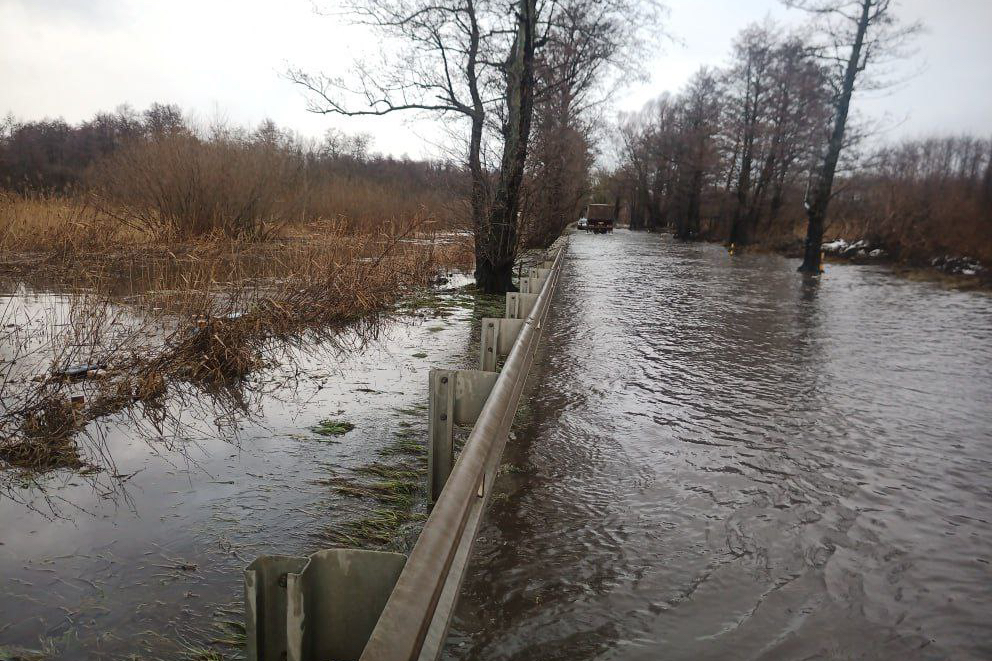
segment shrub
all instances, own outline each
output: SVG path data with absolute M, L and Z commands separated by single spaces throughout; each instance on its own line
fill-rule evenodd
M 160 235 L 188 238 L 217 233 L 235 238 L 252 239 L 265 238 L 294 218 L 293 189 L 298 186 L 302 173 L 300 161 L 291 154 L 273 145 L 264 145 L 230 138 L 206 140 L 185 131 L 135 140 L 92 166 L 89 180 L 108 212 L 116 214 L 122 223 Z

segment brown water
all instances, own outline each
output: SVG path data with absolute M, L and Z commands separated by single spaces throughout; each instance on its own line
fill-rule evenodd
M 820 283 L 804 283 L 793 260 L 767 255 L 729 255 L 717 246 L 679 243 L 654 235 L 619 232 L 609 236 L 575 235 L 545 338 L 543 374 L 532 400 L 532 421 L 511 445 L 507 459 L 522 471 L 507 473 L 475 554 L 447 651 L 451 659 L 990 659 L 992 650 L 992 297 L 898 278 L 879 266 L 830 265 Z

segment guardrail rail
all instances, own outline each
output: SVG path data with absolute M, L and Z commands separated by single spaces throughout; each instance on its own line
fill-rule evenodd
M 357 549 L 327 549 L 306 557 L 262 556 L 245 570 L 247 652 L 249 661 L 392 661 L 435 660 L 441 653 L 476 537 L 494 483 L 507 437 L 535 354 L 560 273 L 565 248 L 558 247 L 554 257 L 520 278 L 520 292 L 507 293 L 505 318 L 482 318 L 479 370 L 431 369 L 429 382 L 428 493 L 434 505 L 410 555 Z M 452 441 L 455 425 L 471 425 L 472 429 L 456 461 Z M 497 373 L 500 358 L 506 359 Z

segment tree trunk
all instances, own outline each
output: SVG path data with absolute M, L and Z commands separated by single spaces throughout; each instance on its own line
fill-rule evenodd
M 746 219 L 745 214 L 750 186 L 750 174 L 752 163 L 750 149 L 746 149 L 742 154 L 741 167 L 736 190 L 736 202 L 729 237 L 730 244 L 745 245 L 748 241 L 748 236 L 746 230 Z
M 487 225 L 483 230 L 485 239 L 480 253 L 477 248 L 476 284 L 486 293 L 498 294 L 516 290 L 512 282 L 512 273 L 516 255 L 520 190 L 525 166 L 534 98 L 534 63 L 536 20 L 536 0 L 520 0 L 517 4 L 517 31 L 506 70 L 507 80 L 507 119 L 504 129 L 504 145 L 500 172 Z
M 767 223 L 767 231 L 771 232 L 775 222 L 778 218 L 784 203 L 786 181 L 792 161 L 792 157 L 788 156 L 781 160 L 778 166 L 769 209 L 769 217 Z
M 847 119 L 865 38 L 870 21 L 871 0 L 861 0 L 862 8 L 855 39 L 846 67 L 841 94 L 837 101 L 835 121 L 819 176 L 807 206 L 808 226 L 804 249 L 804 259 L 798 271 L 808 273 L 819 274 L 821 270 L 821 253 L 826 215 L 832 192 L 832 186 L 838 161 L 842 150 Z
M 992 202 L 992 150 L 990 148 L 989 159 L 986 165 L 983 181 L 984 193 L 987 200 Z
M 767 157 L 761 169 L 754 193 L 751 199 L 747 216 L 746 221 L 747 232 L 749 237 L 755 236 L 759 221 L 768 185 L 771 180 L 774 171 L 775 157 L 778 145 L 774 144 Z
M 480 278 L 480 266 L 486 263 L 484 257 L 487 253 L 486 237 L 488 233 L 486 229 L 487 223 L 486 212 L 486 189 L 485 174 L 481 162 L 481 142 L 484 120 L 483 115 L 479 114 L 472 117 L 469 157 L 469 165 L 471 181 L 471 195 L 470 200 L 472 223 L 475 240 L 474 244 L 476 263 L 475 277 L 478 283 Z
M 751 185 L 751 174 L 755 136 L 755 131 L 757 120 L 759 86 L 755 84 L 753 91 L 750 91 L 751 81 L 750 82 L 751 68 L 748 64 L 748 83 L 749 89 L 745 96 L 745 105 L 743 121 L 743 133 L 741 142 L 740 169 L 736 189 L 736 203 L 729 236 L 729 243 L 739 245 L 745 245 L 749 239 L 746 226 L 746 208 Z M 751 94 L 753 94 L 753 111 L 751 107 Z
M 468 157 L 471 182 L 470 205 L 473 230 L 475 239 L 476 275 L 477 282 L 479 277 L 479 265 L 485 261 L 481 258 L 486 252 L 485 240 L 486 234 L 486 176 L 481 160 L 481 145 L 485 120 L 485 111 L 483 101 L 478 86 L 478 77 L 476 71 L 480 39 L 480 31 L 473 1 L 469 0 L 468 5 L 470 24 L 470 35 L 467 67 L 469 90 L 472 101 L 471 128 Z
M 703 171 L 700 167 L 693 170 L 691 177 L 688 197 L 685 230 L 684 236 L 678 237 L 685 239 L 695 238 L 700 233 L 700 217 L 702 190 Z

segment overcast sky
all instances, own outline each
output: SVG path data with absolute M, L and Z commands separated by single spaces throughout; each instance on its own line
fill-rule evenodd
M 59 116 L 75 122 L 126 102 L 141 110 L 156 101 L 177 103 L 205 120 L 221 115 L 233 122 L 255 124 L 267 117 L 307 135 L 319 136 L 327 127 L 372 133 L 376 151 L 414 157 L 437 155 L 440 134 L 431 122 L 414 118 L 354 119 L 309 114 L 299 91 L 279 75 L 290 65 L 343 74 L 355 53 L 374 51 L 375 43 L 361 29 L 341 24 L 336 18 L 315 15 L 307 0 L 0 0 L 0 113 L 11 112 L 21 120 Z M 927 32 L 917 39 L 918 53 L 899 67 L 910 79 L 887 93 L 866 94 L 855 102 L 861 114 L 883 119 L 889 137 L 971 132 L 985 136 L 992 134 L 992 0 L 901 0 L 900 16 L 925 22 Z M 649 62 L 650 81 L 629 86 L 617 99 L 616 110 L 634 110 L 665 90 L 675 92 L 700 65 L 723 65 L 735 34 L 747 24 L 770 17 L 790 25 L 805 19 L 798 11 L 785 9 L 778 0 L 668 0 L 669 13 L 665 29 L 675 39 L 667 41 Z

